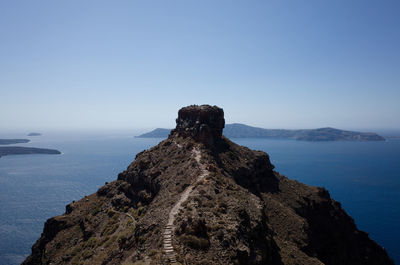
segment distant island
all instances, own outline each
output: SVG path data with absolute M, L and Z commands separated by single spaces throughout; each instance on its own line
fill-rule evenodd
M 400 139 L 400 136 L 385 136 L 386 139 Z
M 38 148 L 28 147 L 11 146 L 9 147 L 0 147 L 0 157 L 2 156 L 11 155 L 15 155 L 34 154 L 61 154 L 61 152 L 57 150 L 51 149 Z
M 23 143 L 27 143 L 31 140 L 27 139 L 0 139 L 0 145 L 7 145 L 14 144 Z
M 40 136 L 43 134 L 35 132 L 32 132 L 27 135 L 28 136 Z
M 159 128 L 154 129 L 154 130 L 147 133 L 142 134 L 138 136 L 135 137 L 139 138 L 167 138 L 169 134 L 171 131 L 171 129 Z
M 287 129 L 267 129 L 245 125 L 245 124 L 234 123 L 232 124 L 226 124 L 222 134 L 229 138 L 257 138 L 280 139 L 289 139 L 307 141 L 383 141 L 386 139 L 376 133 L 364 132 L 359 132 L 342 130 L 328 127 L 324 128 L 312 129 L 286 130 Z M 169 129 L 158 128 L 150 132 L 139 135 L 138 138 L 167 138 L 171 130 Z

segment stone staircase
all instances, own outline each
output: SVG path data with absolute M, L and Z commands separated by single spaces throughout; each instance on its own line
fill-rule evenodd
M 174 229 L 174 225 L 175 218 L 179 211 L 182 207 L 183 202 L 187 200 L 194 187 L 196 182 L 203 180 L 209 173 L 205 166 L 201 162 L 201 151 L 195 147 L 192 151 L 193 158 L 194 158 L 198 165 L 201 170 L 201 174 L 197 177 L 196 181 L 187 187 L 181 194 L 180 198 L 172 208 L 170 212 L 169 211 L 168 221 L 165 227 L 164 233 L 163 244 L 164 251 L 170 262 L 170 264 L 177 264 L 176 257 L 172 244 L 172 240 Z
M 167 224 L 165 228 L 163 242 L 164 250 L 170 262 L 170 264 L 177 264 L 177 263 L 174 250 L 172 244 L 172 236 L 173 228 L 171 224 Z

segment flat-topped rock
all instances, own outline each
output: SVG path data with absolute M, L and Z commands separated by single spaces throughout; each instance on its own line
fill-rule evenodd
M 199 142 L 209 145 L 211 145 L 217 141 L 222 138 L 222 132 L 225 125 L 224 114 L 223 109 L 216 106 L 204 105 L 199 106 L 197 105 L 192 105 L 187 107 L 181 108 L 178 113 L 178 117 L 176 120 L 176 128 L 171 132 L 171 136 L 176 135 L 183 137 L 190 137 Z

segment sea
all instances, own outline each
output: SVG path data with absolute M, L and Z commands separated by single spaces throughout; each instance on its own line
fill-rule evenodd
M 48 218 L 65 213 L 66 205 L 94 192 L 106 182 L 115 180 L 119 172 L 125 170 L 139 152 L 157 144 L 161 139 L 134 138 L 135 133 L 125 132 L 49 132 L 37 137 L 28 137 L 32 142 L 17 145 L 56 149 L 61 151 L 62 155 L 27 155 L 5 156 L 0 158 L 0 265 L 20 264 L 31 252 L 31 247 L 40 236 L 45 222 Z M 400 237 L 400 139 L 392 139 L 382 142 L 309 142 L 290 140 L 249 139 L 232 139 L 236 143 L 250 148 L 267 152 L 277 171 L 286 176 L 310 185 L 321 186 L 329 190 L 331 197 L 340 202 L 347 213 L 353 217 L 359 229 L 366 231 L 370 237 L 385 248 L 396 264 L 400 264 L 400 245 L 397 241 Z M 27 138 L 24 133 L 0 134 L 0 138 Z

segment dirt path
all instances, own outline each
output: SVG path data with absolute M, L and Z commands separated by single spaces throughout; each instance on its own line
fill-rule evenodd
M 195 185 L 199 181 L 203 180 L 205 176 L 209 175 L 209 172 L 204 165 L 200 163 L 201 157 L 201 152 L 196 146 L 192 151 L 193 156 L 197 162 L 201 170 L 201 173 L 198 177 L 195 182 L 188 186 L 181 194 L 179 199 L 173 207 L 169 213 L 168 221 L 165 227 L 164 234 L 163 245 L 164 243 L 164 250 L 171 264 L 176 264 L 176 256 L 172 244 L 172 239 L 174 232 L 175 228 L 174 224 L 175 218 L 177 214 L 182 207 L 182 204 L 187 200 Z

